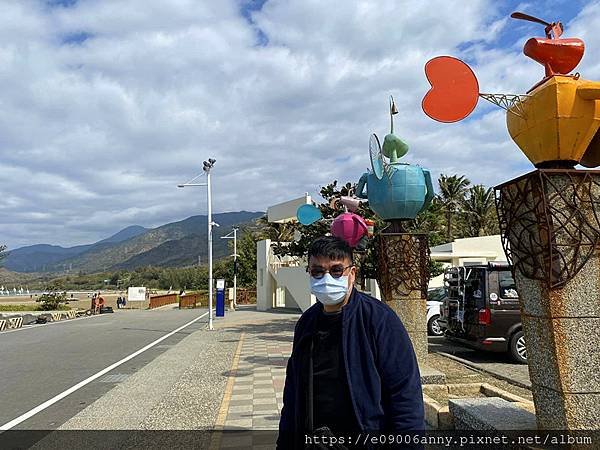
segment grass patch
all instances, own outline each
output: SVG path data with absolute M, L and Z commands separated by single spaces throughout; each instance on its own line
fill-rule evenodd
M 0 312 L 15 312 L 36 311 L 43 311 L 38 304 L 0 304 Z M 71 308 L 65 305 L 60 305 L 57 310 L 70 310 Z

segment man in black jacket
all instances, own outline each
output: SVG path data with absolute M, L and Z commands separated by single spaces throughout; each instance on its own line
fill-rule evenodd
M 296 325 L 292 354 L 288 362 L 279 430 L 278 449 L 302 448 L 309 441 L 313 430 L 324 427 L 339 435 L 352 431 L 393 432 L 424 429 L 424 413 L 419 371 L 415 355 L 407 333 L 395 312 L 384 303 L 354 289 L 356 269 L 353 265 L 352 250 L 346 242 L 336 237 L 323 237 L 315 240 L 309 249 L 307 270 L 310 276 L 311 291 L 319 301 L 303 313 Z

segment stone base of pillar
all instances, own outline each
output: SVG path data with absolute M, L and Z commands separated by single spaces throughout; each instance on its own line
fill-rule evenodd
M 415 296 L 408 296 L 404 298 L 396 298 L 386 302 L 397 314 L 405 327 L 410 338 L 419 364 L 425 364 L 427 359 L 428 351 L 426 316 L 426 300 L 421 298 L 419 293 Z
M 538 425 L 539 429 L 568 430 L 600 430 L 600 301 L 600 171 L 566 170 L 536 170 L 496 188 L 500 223 L 506 253 L 513 266 L 521 303 L 523 329 L 526 341 L 529 369 Z
M 560 289 L 550 289 L 542 282 L 526 278 L 520 273 L 516 273 L 516 281 L 522 304 L 522 318 L 527 350 L 530 376 L 539 429 L 600 430 L 600 331 L 600 255 L 597 251 L 578 274 Z
M 379 268 L 378 279 L 383 299 L 398 315 L 405 327 L 411 340 L 419 365 L 426 365 L 428 350 L 426 316 L 426 302 L 429 262 L 429 250 L 427 236 L 423 234 L 399 233 L 384 234 L 380 235 L 379 256 Z

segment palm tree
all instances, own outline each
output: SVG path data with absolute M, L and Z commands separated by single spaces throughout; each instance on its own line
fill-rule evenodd
M 489 232 L 493 227 L 491 223 L 493 219 L 493 213 L 495 210 L 495 202 L 493 188 L 486 188 L 482 185 L 474 185 L 469 189 L 466 197 L 463 202 L 462 208 L 465 219 L 466 231 L 469 236 L 482 236 Z
M 291 242 L 294 238 L 294 232 L 295 228 L 293 222 L 281 223 L 273 223 L 268 221 L 267 215 L 265 215 L 255 220 L 256 226 L 249 230 L 254 233 L 256 240 L 265 239 L 270 239 L 275 242 Z
M 458 175 L 447 176 L 441 173 L 439 180 L 438 180 L 440 192 L 438 195 L 438 199 L 442 206 L 446 221 L 446 238 L 448 242 L 451 242 L 453 238 L 452 233 L 452 222 L 455 215 L 459 212 L 464 200 L 466 191 L 470 184 L 470 181 L 464 176 L 456 176 Z

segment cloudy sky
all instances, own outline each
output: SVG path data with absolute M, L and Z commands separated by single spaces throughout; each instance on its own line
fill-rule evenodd
M 0 241 L 11 248 L 38 243 L 72 245 L 97 241 L 129 225 L 155 226 L 206 212 L 205 188 L 176 189 L 176 185 L 201 172 L 202 160 L 213 156 L 217 161 L 213 174 L 213 202 L 215 211 L 264 210 L 270 205 L 308 192 L 314 195 L 330 180 L 356 181 L 369 165 L 368 142 L 370 132 L 388 133 L 387 96 L 393 93 L 400 111 L 396 118 L 396 133 L 411 146 L 407 159 L 439 173 L 466 174 L 472 182 L 492 185 L 532 169 L 530 164 L 507 136 L 503 111 L 481 102 L 469 120 L 451 125 L 437 123 L 424 116 L 419 103 L 429 87 L 422 69 L 427 60 L 441 54 L 456 55 L 472 64 L 484 92 L 523 93 L 543 76 L 543 67 L 519 54 L 527 37 L 544 35 L 542 26 L 507 18 L 512 11 L 521 10 L 548 20 L 563 20 L 567 35 L 586 39 L 586 54 L 578 69 L 584 78 L 600 79 L 600 1 L 551 0 L 526 3 L 485 0 L 343 0 L 1 0 L 0 7 Z

